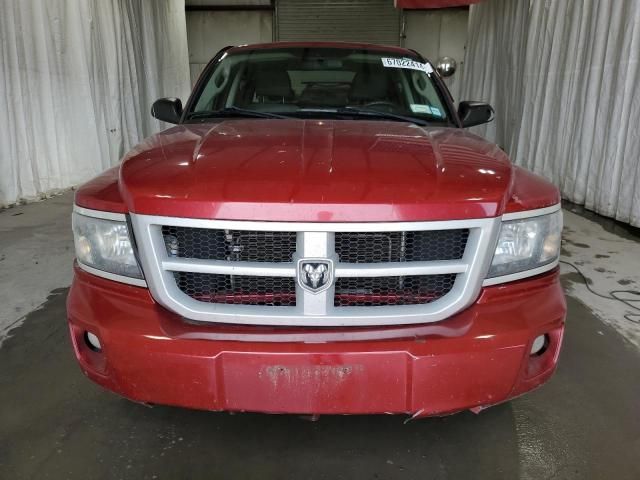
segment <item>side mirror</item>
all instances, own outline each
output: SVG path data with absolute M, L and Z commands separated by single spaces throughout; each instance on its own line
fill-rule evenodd
M 174 124 L 178 124 L 183 113 L 181 100 L 177 98 L 162 98 L 155 101 L 152 106 L 151 112 L 152 116 L 159 120 Z
M 464 127 L 469 127 L 490 122 L 494 119 L 494 109 L 488 103 L 471 101 L 463 101 L 459 103 L 458 114 Z

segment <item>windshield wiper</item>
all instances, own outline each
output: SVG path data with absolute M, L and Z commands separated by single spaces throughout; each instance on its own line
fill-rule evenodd
M 360 108 L 350 106 L 347 106 L 336 109 L 336 113 L 341 113 L 350 114 L 387 119 L 410 122 L 422 126 L 428 125 L 427 121 L 414 117 L 379 111 Z
M 299 114 L 317 114 L 362 116 L 366 117 L 384 119 L 388 119 L 413 123 L 422 126 L 426 126 L 430 123 L 426 121 L 418 118 L 386 112 L 377 111 L 349 106 L 343 106 L 345 107 L 333 108 L 303 108 L 291 113 L 292 115 Z
M 233 106 L 218 110 L 200 111 L 189 114 L 188 119 L 206 118 L 225 117 L 230 117 L 234 116 L 239 117 L 264 118 L 272 118 L 285 119 L 292 118 L 287 116 L 268 112 L 262 112 L 240 108 Z

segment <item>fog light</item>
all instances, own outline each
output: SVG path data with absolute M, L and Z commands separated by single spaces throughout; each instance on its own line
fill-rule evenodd
M 94 334 L 90 332 L 86 331 L 84 335 L 85 342 L 90 349 L 97 352 L 101 351 L 101 344 L 99 338 Z
M 532 345 L 530 353 L 532 355 L 540 355 L 545 351 L 548 344 L 548 337 L 545 333 L 545 335 L 541 335 L 535 338 Z

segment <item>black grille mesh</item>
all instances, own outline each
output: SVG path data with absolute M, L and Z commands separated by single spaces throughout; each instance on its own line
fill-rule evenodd
M 225 230 L 185 227 L 163 226 L 162 232 L 169 256 L 183 258 L 234 261 L 267 262 L 291 262 L 293 254 L 296 249 L 296 232 L 250 231 Z
M 179 289 L 193 299 L 203 302 L 225 304 L 276 306 L 296 306 L 295 287 L 295 279 L 288 277 L 263 277 L 253 276 L 208 274 L 191 272 L 174 272 L 174 276 Z
M 361 233 L 347 232 L 336 232 L 335 237 L 335 248 L 341 262 L 346 263 L 410 262 L 415 261 L 453 260 L 462 258 L 467 242 L 469 233 L 469 229 L 457 229 L 453 230 L 416 231 L 398 232 L 365 232 Z
M 452 288 L 456 278 L 456 274 L 439 274 L 441 275 L 413 276 L 341 278 L 337 279 L 335 288 L 334 307 L 354 306 L 410 305 L 417 304 L 428 304 L 447 294 Z
M 296 232 L 226 230 L 171 226 L 162 226 L 162 232 L 168 255 L 172 257 L 228 261 L 269 262 L 292 262 L 296 247 Z M 335 249 L 341 263 L 353 263 L 407 262 L 462 259 L 470 233 L 468 229 L 396 232 L 336 232 L 335 237 Z M 209 274 L 190 272 L 173 272 L 179 290 L 196 300 L 209 303 L 270 306 L 296 306 L 296 284 L 294 278 Z M 334 303 L 336 307 L 428 304 L 447 294 L 453 287 L 457 274 L 379 277 L 340 278 L 336 279 Z

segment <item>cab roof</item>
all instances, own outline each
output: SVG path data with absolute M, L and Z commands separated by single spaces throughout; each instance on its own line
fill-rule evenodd
M 238 52 L 248 50 L 291 48 L 325 48 L 348 49 L 358 49 L 376 51 L 385 51 L 403 55 L 416 56 L 416 52 L 408 49 L 394 46 L 365 43 L 341 42 L 272 42 L 247 45 L 233 46 L 228 52 Z

